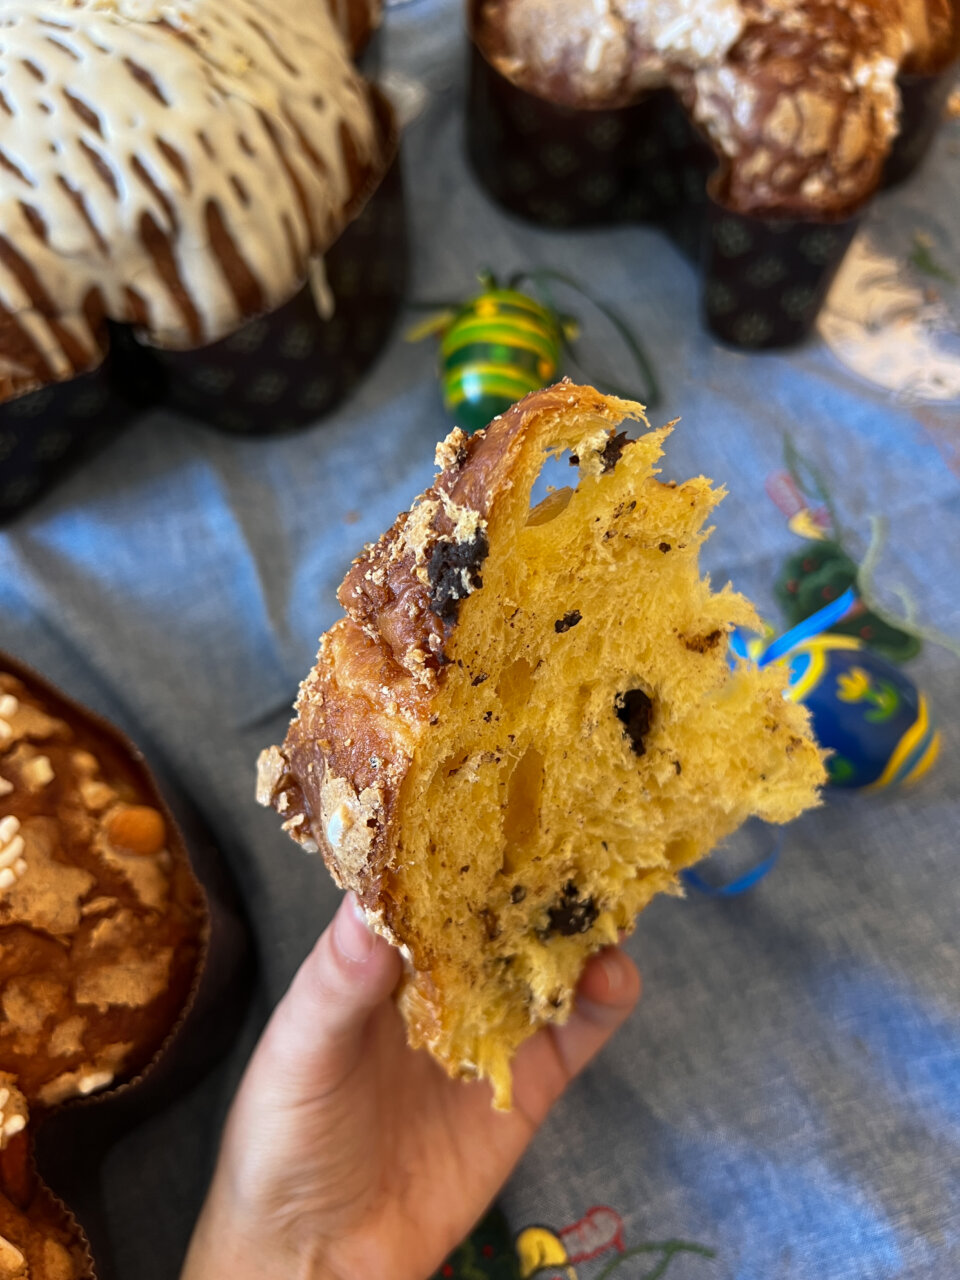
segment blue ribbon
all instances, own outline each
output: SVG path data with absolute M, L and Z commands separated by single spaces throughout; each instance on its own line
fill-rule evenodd
M 737 896 L 751 889 L 772 870 L 779 858 L 782 849 L 783 835 L 778 833 L 772 852 L 747 872 L 727 883 L 716 885 L 707 881 L 696 871 L 688 869 L 681 872 L 681 878 L 687 887 L 711 898 L 728 898 Z
M 851 586 L 842 595 L 813 614 L 774 640 L 757 660 L 757 666 L 762 667 L 778 660 L 793 648 L 823 632 L 840 620 L 856 605 L 858 598 L 855 588 Z
M 798 645 L 824 632 L 847 615 L 858 601 L 857 590 L 852 586 L 840 596 L 774 640 L 754 661 L 761 668 L 782 658 Z M 772 852 L 750 870 L 726 884 L 713 885 L 694 870 L 684 870 L 680 875 L 686 886 L 706 896 L 714 898 L 728 898 L 737 896 L 751 889 L 772 870 L 780 856 L 783 838 L 781 833 L 776 839 Z M 745 635 L 738 629 L 729 636 L 730 649 L 736 657 L 749 661 L 751 657 Z

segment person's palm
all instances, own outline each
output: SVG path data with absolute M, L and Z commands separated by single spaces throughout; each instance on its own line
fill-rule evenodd
M 514 1109 L 508 1113 L 492 1112 L 490 1086 L 451 1081 L 427 1054 L 408 1049 L 400 1016 L 389 995 L 399 975 L 400 957 L 361 925 L 351 901 L 346 903 L 305 963 L 264 1034 L 231 1111 L 215 1180 L 192 1245 L 183 1280 L 275 1280 L 348 1280 L 375 1275 L 381 1280 L 425 1280 L 467 1232 L 499 1189 L 555 1099 L 628 1014 L 639 994 L 639 978 L 631 962 L 614 948 L 593 959 L 584 977 L 575 1011 L 566 1027 L 543 1029 L 521 1049 L 514 1067 Z

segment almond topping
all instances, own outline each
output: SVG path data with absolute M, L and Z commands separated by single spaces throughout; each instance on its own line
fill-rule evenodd
M 141 804 L 116 808 L 106 819 L 105 828 L 107 837 L 114 848 L 125 853 L 149 856 L 160 852 L 166 842 L 166 829 L 163 817 L 156 809 Z

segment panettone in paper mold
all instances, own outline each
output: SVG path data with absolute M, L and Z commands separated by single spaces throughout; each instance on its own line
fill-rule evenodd
M 13 659 L 0 654 L 0 1050 L 0 1276 L 14 1280 L 109 1280 L 109 1239 L 98 1200 L 97 1162 L 119 1134 L 196 1082 L 229 1043 L 240 1022 L 248 985 L 246 927 L 214 850 L 188 813 L 185 827 L 166 800 L 139 752 L 112 726 L 75 704 Z
M 683 0 L 624 0 L 616 5 L 575 0 L 472 0 L 469 7 L 472 42 L 467 144 L 474 169 L 492 195 L 514 212 L 552 228 L 639 220 L 659 223 L 701 267 L 703 317 L 714 334 L 735 345 L 754 349 L 787 345 L 807 337 L 867 204 L 881 185 L 901 180 L 919 163 L 935 132 L 960 42 L 960 15 L 954 0 L 875 0 L 713 0 L 698 6 Z
M 78 437 L 118 424 L 141 403 L 168 403 L 223 429 L 253 433 L 292 429 L 312 421 L 349 390 L 383 342 L 403 290 L 405 247 L 395 124 L 389 104 L 363 79 L 352 58 L 379 18 L 378 3 L 314 0 L 295 6 L 278 0 L 45 0 L 3 5 L 0 20 L 0 512 L 22 503 L 75 448 Z M 217 416 L 223 369 L 232 354 L 235 376 L 242 367 L 245 413 L 230 404 Z M 227 346 L 252 322 L 260 326 L 258 339 Z M 351 245 L 343 234 L 363 213 L 366 221 Z M 344 375 L 340 350 L 357 351 Z M 309 369 L 321 385 L 301 386 Z

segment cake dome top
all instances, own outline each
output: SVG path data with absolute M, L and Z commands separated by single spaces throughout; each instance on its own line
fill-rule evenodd
M 488 61 L 514 84 L 548 100 L 580 109 L 629 106 L 650 89 L 671 87 L 718 153 L 718 193 L 739 212 L 815 217 L 847 215 L 874 192 L 899 124 L 898 75 L 904 72 L 929 74 L 943 70 L 960 49 L 960 12 L 952 0 L 558 0 L 475 0 L 474 34 Z
M 368 88 L 354 67 L 346 32 L 357 29 L 357 4 L 319 0 L 79 0 L 0 0 L 0 400 L 95 368 L 104 357 L 106 319 L 134 324 L 146 341 L 165 348 L 194 348 L 228 335 L 248 317 L 281 305 L 293 294 L 360 205 L 384 166 L 383 142 Z M 372 14 L 372 0 L 363 0 L 359 9 Z

